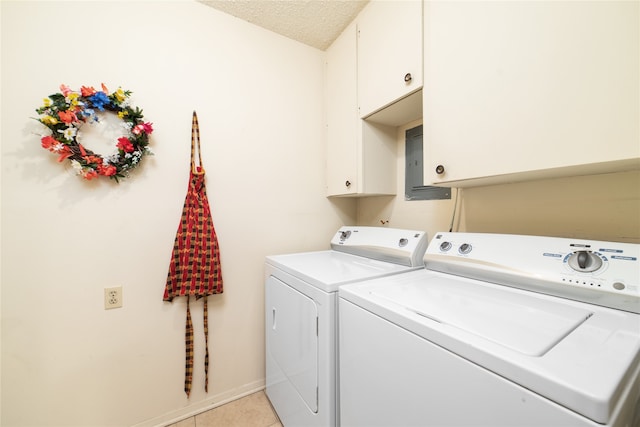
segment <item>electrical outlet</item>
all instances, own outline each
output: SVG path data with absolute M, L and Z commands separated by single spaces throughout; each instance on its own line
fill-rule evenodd
M 122 297 L 123 299 L 122 287 L 114 287 L 110 288 L 104 288 L 104 302 L 105 310 L 108 309 L 120 308 L 123 306 L 123 302 Z

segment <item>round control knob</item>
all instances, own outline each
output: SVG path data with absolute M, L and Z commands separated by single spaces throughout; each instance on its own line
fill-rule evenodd
M 576 251 L 569 257 L 568 261 L 568 265 L 574 270 L 580 272 L 592 272 L 598 270 L 602 265 L 602 259 L 590 251 Z
M 342 231 L 340 237 L 341 240 L 345 240 L 350 237 L 351 233 L 351 231 Z
M 437 166 L 435 170 L 438 175 L 442 175 L 445 171 L 445 169 L 443 165 L 437 165 Z
M 399 241 L 399 246 L 402 247 L 406 246 L 408 243 L 408 239 L 404 238 L 401 238 Z
M 458 250 L 460 254 L 467 254 L 471 252 L 472 248 L 473 247 L 469 244 L 465 243 L 461 245 Z
M 451 249 L 452 245 L 451 242 L 449 242 L 445 241 L 440 244 L 440 250 L 444 252 L 445 252 Z

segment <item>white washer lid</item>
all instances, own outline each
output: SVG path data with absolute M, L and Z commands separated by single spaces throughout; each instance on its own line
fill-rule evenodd
M 395 324 L 501 376 L 602 424 L 608 423 L 626 390 L 631 390 L 629 397 L 634 401 L 639 397 L 640 372 L 640 315 L 632 313 L 479 281 L 423 269 L 389 277 L 351 284 L 339 288 L 339 296 Z M 546 312 L 545 307 L 560 306 L 570 313 L 591 312 L 590 316 L 540 356 L 533 356 L 504 345 L 505 337 L 486 337 L 480 334 L 489 334 L 486 326 L 478 327 L 469 324 L 472 317 L 464 310 L 477 310 L 484 305 L 483 316 L 492 315 L 491 310 L 503 304 L 512 304 L 522 296 L 527 305 L 547 313 L 542 315 L 536 310 L 534 318 L 553 316 L 555 309 Z M 401 298 L 391 289 L 411 285 L 412 291 L 421 286 L 429 287 L 436 282 L 450 287 L 455 282 L 478 287 L 480 293 L 500 297 L 489 305 L 484 301 L 460 307 L 455 314 L 465 319 L 462 327 L 434 320 L 407 307 L 408 303 L 424 312 L 431 309 L 411 299 L 409 294 Z M 446 316 L 446 320 L 453 323 L 454 303 L 445 300 L 447 294 L 434 292 L 435 297 L 448 306 L 439 314 Z M 453 291 L 457 296 L 464 295 L 468 302 L 473 299 L 469 293 Z M 513 320 L 505 316 L 502 321 L 505 325 Z M 508 330 L 497 321 L 493 321 L 503 331 Z M 503 316 L 510 311 L 498 309 Z M 520 343 L 517 339 L 509 338 L 511 343 Z M 526 317 L 521 317 L 520 322 L 526 323 Z M 555 333 L 546 336 L 550 341 Z M 391 294 L 395 300 L 388 299 Z
M 326 292 L 336 292 L 340 285 L 389 275 L 411 270 L 415 268 L 358 256 L 338 251 L 328 250 L 324 251 L 309 252 L 269 256 L 265 258 L 267 263 L 283 270 Z
M 526 295 L 505 293 L 500 289 L 482 288 L 475 285 L 447 278 L 439 278 L 427 283 L 404 283 L 400 286 L 380 287 L 371 293 L 389 300 L 432 320 L 462 329 L 498 344 L 530 356 L 540 356 L 545 353 L 593 314 L 582 308 L 571 307 L 556 302 L 533 299 Z

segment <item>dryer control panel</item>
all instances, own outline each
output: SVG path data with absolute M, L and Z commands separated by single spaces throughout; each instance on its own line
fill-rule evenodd
M 636 244 L 551 237 L 496 234 L 440 232 L 435 235 L 427 249 L 425 256 L 426 269 L 434 270 L 576 300 L 633 312 L 640 313 L 640 245 Z
M 424 262 L 423 258 L 428 244 L 427 236 L 424 231 L 409 230 L 392 228 L 359 226 L 342 226 L 331 240 L 331 249 L 365 257 L 412 267 L 422 266 Z

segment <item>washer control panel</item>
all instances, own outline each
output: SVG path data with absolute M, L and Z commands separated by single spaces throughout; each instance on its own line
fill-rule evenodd
M 582 301 L 633 312 L 640 313 L 640 244 L 550 237 L 496 234 L 439 232 L 435 235 L 427 249 L 425 256 L 426 268 L 434 270 Z
M 421 267 L 424 263 L 424 255 L 428 242 L 426 233 L 422 231 L 380 227 L 354 226 L 343 226 L 336 233 L 331 241 L 331 249 L 365 257 L 413 267 Z

